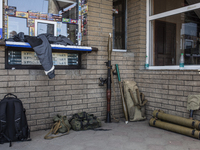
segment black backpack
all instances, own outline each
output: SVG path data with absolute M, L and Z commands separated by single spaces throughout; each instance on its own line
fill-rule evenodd
M 10 93 L 4 96 L 4 97 L 0 102 L 0 144 L 2 144 L 6 142 L 10 142 L 10 148 L 11 146 L 11 142 L 18 141 L 27 141 L 31 140 L 30 137 L 30 131 L 28 127 L 27 121 L 25 113 L 25 110 L 21 101 L 14 95 Z

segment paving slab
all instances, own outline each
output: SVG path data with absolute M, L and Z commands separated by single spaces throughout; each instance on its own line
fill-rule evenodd
M 43 130 L 31 132 L 32 141 L 24 142 L 13 142 L 10 148 L 8 143 L 0 144 L 0 150 L 200 150 L 200 140 L 183 135 L 161 129 L 149 126 L 148 120 L 144 121 L 132 122 L 125 124 L 123 120 L 119 123 L 106 123 L 102 122 L 102 129 L 112 129 L 108 131 L 96 131 L 92 130 L 82 131 L 75 131 L 71 130 L 69 134 L 67 135 L 50 140 L 45 140 L 44 137 L 48 132 L 50 130 Z

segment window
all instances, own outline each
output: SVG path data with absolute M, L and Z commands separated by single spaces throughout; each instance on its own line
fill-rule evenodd
M 126 51 L 126 19 L 126 0 L 113 0 L 113 51 Z
M 40 34 L 46 33 L 51 34 L 55 36 L 57 36 L 57 29 L 56 31 L 57 27 L 57 23 L 52 21 L 40 20 L 35 19 L 35 36 L 39 35 Z
M 77 33 L 78 25 L 78 0 L 64 1 L 56 0 L 51 2 L 47 0 L 6 0 L 5 3 L 5 36 L 4 34 L 5 39 L 12 38 L 21 31 L 24 35 L 35 36 L 46 33 L 56 36 L 62 35 L 68 37 L 76 46 L 78 43 Z M 8 46 L 6 41 L 5 60 L 5 68 L 8 69 L 14 68 L 17 69 L 42 69 L 40 62 L 35 53 L 28 43 L 20 42 L 11 42 Z M 81 47 L 58 45 L 58 47 L 55 43 L 52 47 L 52 55 L 53 63 L 57 69 L 81 69 L 81 54 L 83 51 L 87 51 L 87 49 L 81 50 Z
M 146 55 L 148 56 L 146 61 L 149 63 L 150 69 L 179 69 L 179 60 L 182 52 L 183 53 L 185 62 L 185 69 L 198 69 L 200 66 L 200 0 L 192 1 L 194 0 L 147 0 L 147 32 L 146 36 L 147 40 L 146 49 Z

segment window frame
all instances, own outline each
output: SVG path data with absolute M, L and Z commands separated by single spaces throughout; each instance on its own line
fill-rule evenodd
M 113 48 L 113 50 L 112 50 L 113 52 L 127 52 L 127 0 L 125 0 L 125 7 L 126 7 L 126 9 L 125 9 L 125 24 L 124 25 L 125 26 L 125 49 L 115 49 Z M 113 45 L 114 45 L 114 42 Z M 114 30 L 113 30 L 114 31 Z M 113 34 L 113 33 L 112 33 Z M 114 47 L 114 46 L 113 47 Z
M 43 20 L 35 19 L 35 36 L 37 36 L 38 31 L 37 33 L 38 29 L 38 23 L 51 24 L 55 25 L 54 26 L 54 36 L 57 36 L 57 22 L 55 21 Z
M 198 3 L 183 7 L 168 11 L 153 15 L 150 15 L 151 9 L 152 4 L 151 3 L 152 0 L 146 0 L 146 35 L 146 63 L 151 64 L 148 62 L 152 62 L 153 61 L 152 58 L 151 48 L 153 43 L 153 39 L 151 37 L 153 30 L 151 25 L 151 21 L 165 17 L 167 17 L 178 14 L 190 11 L 197 9 L 200 9 L 200 2 Z M 158 70 L 164 69 L 167 70 L 178 70 L 179 68 L 179 66 L 177 65 L 173 65 L 171 66 L 149 66 L 149 68 L 147 69 Z M 185 65 L 184 68 L 184 70 L 195 70 L 200 69 L 200 65 Z

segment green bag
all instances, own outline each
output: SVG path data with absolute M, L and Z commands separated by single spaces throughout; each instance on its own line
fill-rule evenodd
M 54 123 L 51 129 L 47 135 L 45 135 L 44 139 L 51 139 L 62 136 L 68 134 L 71 127 L 71 125 L 70 125 L 68 120 L 66 116 L 62 116 L 58 114 L 53 118 L 53 121 Z M 53 134 L 55 135 L 59 133 L 63 133 L 61 135 L 55 136 L 50 136 L 48 135 Z
M 78 113 L 74 114 L 70 120 L 70 123 L 73 130 L 78 131 L 83 130 L 94 129 L 100 127 L 101 127 L 101 123 L 100 119 L 99 119 L 95 116 L 93 114 L 89 114 L 85 112 L 80 112 L 82 113 Z

